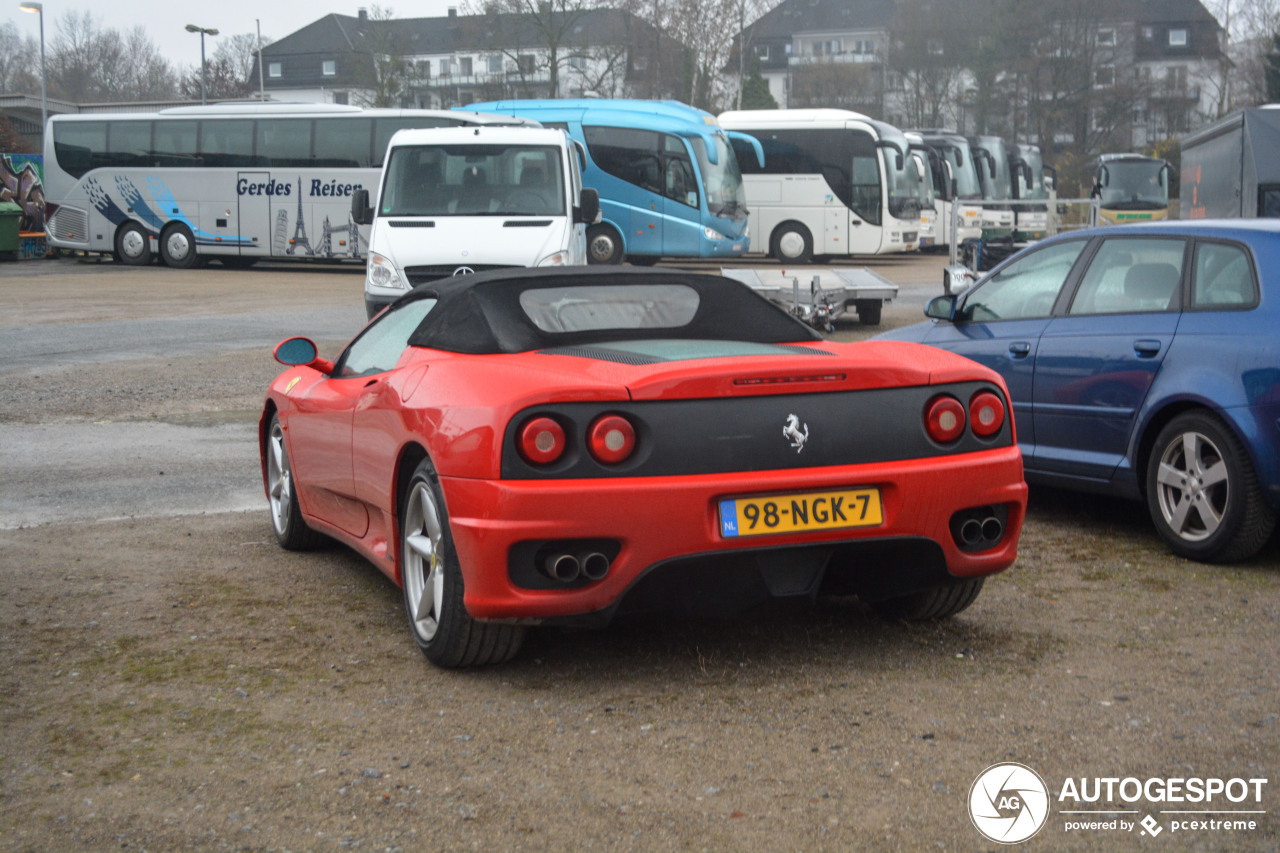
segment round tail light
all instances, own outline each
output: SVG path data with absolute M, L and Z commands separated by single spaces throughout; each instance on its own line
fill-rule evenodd
M 564 452 L 566 445 L 565 432 L 558 422 L 546 416 L 532 418 L 521 427 L 517 440 L 519 450 L 524 459 L 532 464 L 545 465 L 556 461 Z
M 953 397 L 944 395 L 933 398 L 925 408 L 925 424 L 927 433 L 934 441 L 944 444 L 954 441 L 963 433 L 965 426 L 965 410 L 963 405 Z
M 593 422 L 588 430 L 587 445 L 592 456 L 602 463 L 609 464 L 617 464 L 628 458 L 634 450 L 636 442 L 635 429 L 629 421 L 618 415 L 604 415 Z
M 980 392 L 971 399 L 969 407 L 969 415 L 972 431 L 979 437 L 988 438 L 998 433 L 1002 427 L 1005 419 L 1005 407 L 999 396 L 990 392 Z

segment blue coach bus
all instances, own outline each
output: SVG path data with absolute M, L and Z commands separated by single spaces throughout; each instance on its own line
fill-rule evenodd
M 722 258 L 739 256 L 748 250 L 747 209 L 740 169 L 729 139 L 736 136 L 750 142 L 762 164 L 764 152 L 753 138 L 721 129 L 714 115 L 675 101 L 595 99 L 511 100 L 476 103 L 463 108 L 470 111 L 503 114 L 536 120 L 544 126 L 564 128 L 588 153 L 583 184 L 599 191 L 601 221 L 589 227 L 587 235 L 589 262 L 615 265 L 625 258 L 636 264 L 652 264 L 662 257 Z

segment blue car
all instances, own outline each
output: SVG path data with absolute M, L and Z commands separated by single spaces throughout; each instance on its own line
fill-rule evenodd
M 1275 219 L 1152 223 L 1076 232 L 1041 241 L 1013 256 L 961 294 L 935 297 L 924 311 L 931 320 L 879 336 L 925 343 L 964 355 L 997 370 L 1008 384 L 1028 482 L 1145 500 L 1158 531 L 1175 553 L 1200 561 L 1225 562 L 1251 557 L 1268 542 L 1280 511 L 1280 224 Z

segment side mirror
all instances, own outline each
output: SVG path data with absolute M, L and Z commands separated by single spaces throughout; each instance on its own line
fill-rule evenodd
M 598 222 L 601 214 L 599 202 L 599 195 L 597 189 L 584 187 L 581 191 L 580 203 L 577 209 L 574 221 L 590 225 Z
M 369 202 L 369 194 L 368 189 L 356 189 L 352 194 L 351 207 L 352 220 L 358 225 L 370 225 L 373 220 L 373 212 Z
M 276 346 L 273 353 L 275 360 L 287 366 L 309 366 L 327 375 L 331 374 L 334 368 L 333 362 L 319 357 L 316 345 L 310 338 L 301 337 L 295 337 L 284 340 Z
M 956 304 L 956 294 L 946 294 L 932 299 L 926 304 L 925 315 L 933 319 L 951 321 L 954 316 Z

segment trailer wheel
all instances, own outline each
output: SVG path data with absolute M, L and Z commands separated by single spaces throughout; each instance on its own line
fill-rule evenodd
M 780 225 L 773 233 L 770 244 L 770 254 L 781 262 L 803 264 L 809 263 L 813 255 L 813 241 L 809 230 L 802 224 L 795 222 L 787 222 Z

